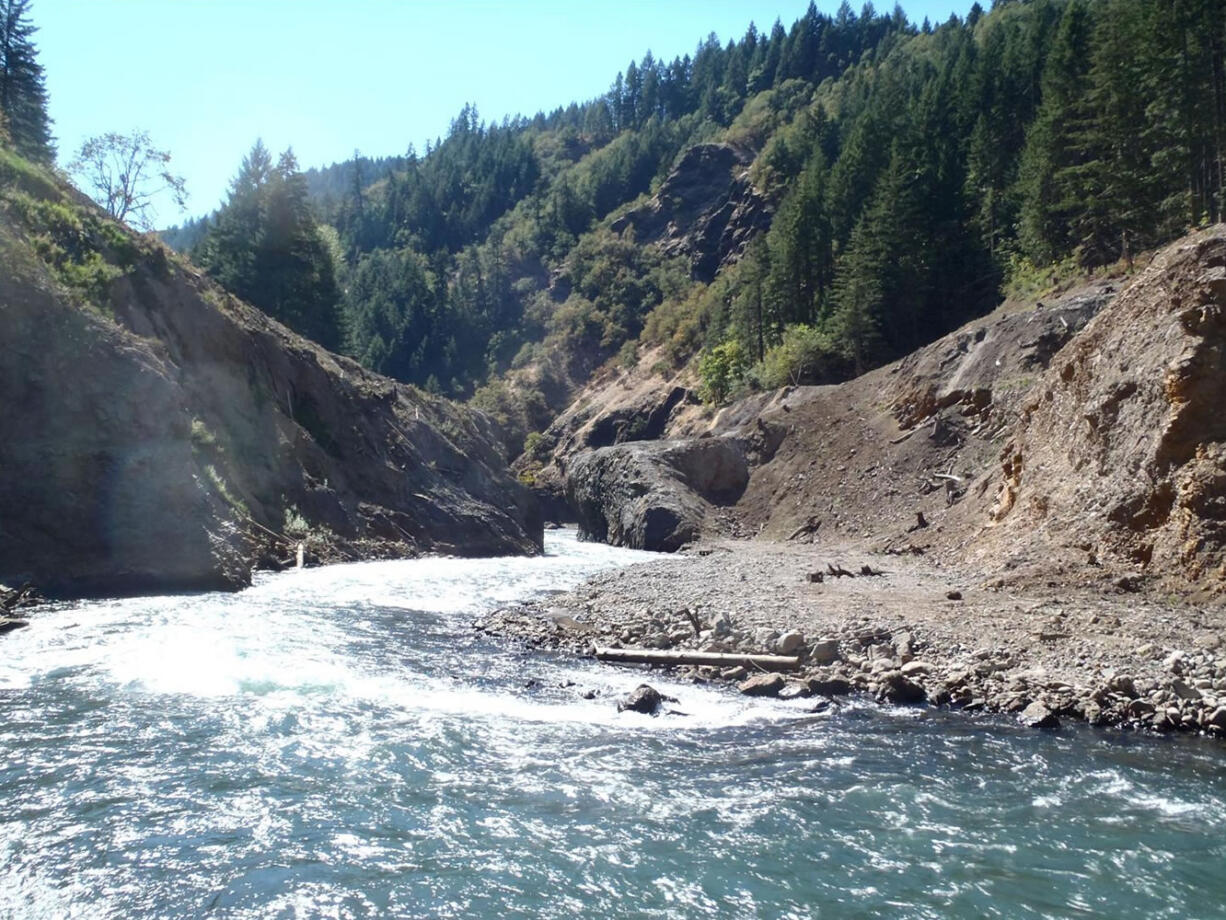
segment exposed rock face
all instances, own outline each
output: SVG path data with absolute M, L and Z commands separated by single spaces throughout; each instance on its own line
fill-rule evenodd
M 748 483 L 749 471 L 743 444 L 733 439 L 713 438 L 674 442 L 630 443 L 584 452 L 572 459 L 566 470 L 567 499 L 578 516 L 582 537 L 612 544 L 657 551 L 674 551 L 697 537 L 710 505 L 734 503 Z
M 1019 423 L 1001 454 L 1001 470 L 990 515 L 995 524 L 992 542 L 1034 540 L 1123 560 L 1221 587 L 1226 577 L 1226 228 L 1218 226 L 1167 248 L 1118 299 L 1057 355 L 1022 407 Z
M 1031 310 L 1006 312 L 978 320 L 900 360 L 893 375 L 903 386 L 893 398 L 893 413 L 901 427 L 907 428 L 930 421 L 939 414 L 981 419 L 993 414 L 998 422 L 1009 420 L 1029 388 L 1049 364 L 1054 354 L 1087 325 L 1115 297 L 1115 285 L 1107 283 Z
M 698 144 L 688 149 L 652 199 L 642 207 L 627 214 L 613 224 L 613 230 L 620 233 L 632 226 L 639 241 L 658 241 L 664 253 L 689 257 L 694 277 L 709 283 L 721 266 L 738 258 L 752 239 L 769 228 L 771 213 L 767 200 L 753 188 L 746 171 L 753 155 L 725 144 Z
M 534 552 L 541 546 L 541 521 L 535 502 L 504 470 L 487 417 L 383 379 L 296 336 L 261 313 L 227 295 L 153 241 L 131 237 L 110 288 L 92 301 L 64 288 L 30 243 L 30 229 L 10 210 L 0 210 L 0 386 L 5 396 L 0 408 L 0 583 L 33 582 L 52 595 L 92 595 L 241 586 L 248 583 L 252 564 L 291 558 L 297 541 L 305 542 L 310 558 L 330 560 L 436 551 L 467 555 Z M 103 225 L 91 206 L 61 190 L 61 201 L 85 217 L 86 232 Z M 110 261 L 106 241 L 86 241 Z M 46 182 L 38 193 L 55 196 L 55 186 Z
M 6 229 L 0 230 L 0 333 L 7 344 L 0 356 L 0 432 L 0 510 L 0 582 L 34 581 L 47 593 L 106 594 L 164 589 L 232 588 L 246 583 L 250 575 L 236 518 L 193 454 L 187 398 L 166 358 L 150 343 L 62 299 L 47 278 L 16 276 L 16 271 L 35 268 Z

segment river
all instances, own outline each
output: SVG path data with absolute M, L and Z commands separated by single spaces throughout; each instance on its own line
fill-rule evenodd
M 322 917 L 1226 917 L 1226 748 L 1221 743 L 1069 729 L 1040 734 L 999 719 L 849 701 L 831 715 L 811 715 L 803 704 L 744 699 L 733 691 L 651 679 L 686 715 L 651 717 L 616 711 L 615 700 L 642 680 L 638 672 L 523 653 L 473 633 L 473 619 L 499 604 L 572 587 L 592 572 L 649 558 L 645 554 L 576 542 L 570 533 L 550 533 L 541 559 L 375 561 L 262 576 L 243 593 L 144 598 L 65 605 L 36 613 L 31 626 L 0 639 L 0 916 L 21 918 Z

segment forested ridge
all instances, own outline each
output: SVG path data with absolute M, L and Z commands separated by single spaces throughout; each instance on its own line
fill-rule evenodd
M 1007 0 L 938 25 L 843 5 L 831 16 L 811 6 L 801 19 L 723 43 L 711 35 L 692 54 L 666 63 L 647 54 L 618 74 L 606 95 L 544 114 L 487 123 L 468 105 L 437 144 L 380 160 L 366 157 L 302 174 L 289 151 L 276 160 L 258 144 L 245 160 L 219 213 L 171 235 L 219 280 L 286 323 L 380 372 L 454 396 L 473 396 L 522 433 L 543 428 L 571 388 L 607 360 L 633 364 L 645 348 L 664 345 L 664 370 L 696 359 L 713 401 L 746 387 L 839 379 L 900 356 L 997 304 L 1005 285 L 1116 262 L 1223 216 L 1226 134 L 1226 0 Z M 770 207 L 769 228 L 705 278 L 688 259 L 636 238 L 633 222 L 617 221 L 654 195 L 688 149 L 699 143 L 730 145 L 753 189 Z

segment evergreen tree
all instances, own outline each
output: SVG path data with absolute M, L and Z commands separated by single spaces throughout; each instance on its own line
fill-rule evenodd
M 31 39 L 37 30 L 28 20 L 30 0 L 0 0 L 0 110 L 3 114 L 9 140 L 18 153 L 37 162 L 52 163 L 55 153 L 51 137 L 43 70 L 37 59 L 37 50 Z
M 1071 0 L 1065 8 L 1048 55 L 1042 79 L 1043 102 L 1029 131 L 1021 162 L 1019 186 L 1022 196 L 1020 240 L 1024 251 L 1038 264 L 1045 264 L 1074 248 L 1078 241 L 1076 226 L 1086 204 L 1084 173 L 1094 125 L 1088 97 L 1092 25 L 1089 8 L 1083 0 Z
M 1138 243 L 1153 244 L 1156 221 L 1151 159 L 1140 127 L 1146 120 L 1145 72 L 1141 52 L 1148 40 L 1142 0 L 1108 0 L 1100 9 L 1094 29 L 1092 62 L 1089 75 L 1088 104 L 1094 121 L 1080 145 L 1085 165 L 1078 176 L 1076 195 L 1083 203 L 1075 222 L 1076 241 L 1087 264 L 1102 264 L 1130 254 Z
M 1162 192 L 1163 233 L 1167 236 L 1186 226 L 1221 220 L 1226 212 L 1226 0 L 1172 0 L 1143 4 L 1148 19 L 1140 52 L 1145 58 L 1146 90 L 1149 100 L 1144 125 L 1158 189 Z
M 283 153 L 275 166 L 266 147 L 259 140 L 244 158 L 229 195 L 195 256 L 211 275 L 228 289 L 301 334 L 334 351 L 343 344 L 338 308 L 340 297 L 332 256 L 325 244 L 310 208 L 305 180 L 291 151 Z
M 778 316 L 782 324 L 802 323 L 813 325 L 826 307 L 828 288 L 831 280 L 833 256 L 831 230 L 824 203 L 826 175 L 824 160 L 819 151 L 812 156 L 798 182 L 782 203 L 773 221 L 767 237 L 771 269 L 768 284 L 768 298 L 772 314 Z

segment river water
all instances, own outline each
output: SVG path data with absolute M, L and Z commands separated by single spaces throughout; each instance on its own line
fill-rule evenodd
M 1039 734 L 1001 720 L 849 702 L 831 716 L 810 716 L 801 704 L 743 699 L 733 692 L 650 679 L 688 714 L 654 718 L 615 711 L 614 699 L 641 681 L 638 672 L 524 654 L 473 634 L 472 620 L 495 605 L 569 587 L 594 571 L 645 559 L 645 554 L 576 542 L 565 534 L 549 534 L 543 559 L 378 561 L 270 575 L 243 593 L 99 601 L 38 613 L 31 627 L 0 639 L 0 917 L 224 917 L 1226 917 L 1226 748 L 1215 742 L 1103 734 L 1081 729 Z

